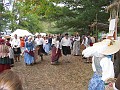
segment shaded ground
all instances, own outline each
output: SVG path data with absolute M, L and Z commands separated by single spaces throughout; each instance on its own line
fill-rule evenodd
M 11 68 L 16 72 L 17 72 L 20 77 L 22 81 L 24 90 L 87 90 L 88 83 L 90 78 L 92 75 L 91 64 L 88 64 L 84 63 L 80 56 L 75 56 L 71 55 L 70 58 L 70 63 L 67 63 L 64 55 L 60 59 L 60 65 L 51 65 L 50 62 L 50 56 L 44 56 L 44 61 L 40 62 L 40 60 L 37 61 L 38 63 L 32 66 L 25 66 L 25 65 L 22 59 L 21 62 L 19 62 L 15 63 L 15 67 Z

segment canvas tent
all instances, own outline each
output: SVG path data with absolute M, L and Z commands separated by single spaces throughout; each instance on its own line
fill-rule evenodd
M 12 34 L 11 32 L 11 36 L 14 36 L 16 33 L 18 37 L 22 37 L 26 35 L 27 36 L 34 35 L 29 32 L 29 31 L 21 29 L 19 29 L 15 30 Z

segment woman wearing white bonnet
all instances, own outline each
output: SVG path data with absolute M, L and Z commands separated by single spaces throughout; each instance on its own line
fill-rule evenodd
M 24 57 L 24 61 L 26 65 L 33 65 L 34 61 L 34 44 L 32 40 L 32 36 L 29 36 L 28 39 L 29 40 L 25 42 L 25 50 Z
M 120 47 L 120 42 L 116 40 L 104 39 L 106 40 L 104 40 L 101 42 L 96 43 L 91 47 L 89 47 L 84 50 L 83 49 L 82 55 L 83 53 L 84 57 L 94 56 L 92 58 L 92 68 L 94 73 L 93 76 L 90 81 L 88 86 L 88 90 L 105 90 L 106 81 L 110 78 L 114 78 L 114 68 L 112 60 L 112 54 L 117 53 L 115 52 L 119 51 Z

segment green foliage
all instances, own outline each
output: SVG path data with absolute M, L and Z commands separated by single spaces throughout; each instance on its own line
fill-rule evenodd
M 3 3 L 2 5 L 0 2 L 0 12 L 4 11 Z
M 5 19 L 7 22 L 11 22 L 10 28 L 13 30 L 18 29 L 16 28 L 26 29 L 33 33 L 36 32 L 43 32 L 44 30 L 47 32 L 57 33 L 68 32 L 77 32 L 75 31 L 81 32 L 85 32 L 89 29 L 88 25 L 89 25 L 95 21 L 97 14 L 97 18 L 98 22 L 106 23 L 109 17 L 109 15 L 110 14 L 106 13 L 104 6 L 108 6 L 109 5 L 111 0 L 25 0 L 25 2 L 22 1 L 22 0 L 18 2 L 20 3 L 15 3 L 14 6 L 13 12 L 8 14 L 10 15 L 8 16 L 4 16 L 7 18 Z M 64 4 L 64 7 L 61 7 L 57 5 L 61 3 L 62 4 Z M 16 21 L 19 21 L 19 23 L 16 23 Z M 18 16 L 19 14 L 19 18 Z
M 58 1 L 54 0 L 49 0 L 52 2 L 60 3 L 64 3 L 66 5 L 63 7 L 61 7 L 61 13 L 59 14 L 55 14 L 55 16 L 60 17 L 56 19 L 56 27 L 58 27 L 62 30 L 67 31 L 65 30 L 70 31 L 77 31 L 82 32 L 84 29 L 85 31 L 89 29 L 88 25 L 89 25 L 95 21 L 96 17 L 97 14 L 97 18 L 98 22 L 100 22 L 104 23 L 108 22 L 109 14 L 110 13 L 106 13 L 104 6 L 108 6 L 109 5 L 111 0 L 56 0 Z M 72 8 L 72 9 L 69 8 L 73 7 Z

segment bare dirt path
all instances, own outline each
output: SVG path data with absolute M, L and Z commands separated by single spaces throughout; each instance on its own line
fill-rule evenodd
M 70 58 L 70 63 L 66 63 L 65 56 L 62 56 L 60 59 L 60 65 L 51 65 L 50 62 L 50 55 L 46 56 L 44 56 L 44 61 L 40 62 L 40 60 L 37 61 L 38 63 L 32 66 L 25 66 L 24 62 L 22 59 L 21 62 L 16 62 L 14 67 L 11 69 L 14 71 L 18 74 L 22 81 L 24 90 L 87 90 L 88 83 L 90 78 L 91 78 L 92 74 L 91 64 L 88 64 L 84 63 L 80 56 L 75 56 L 71 55 Z

